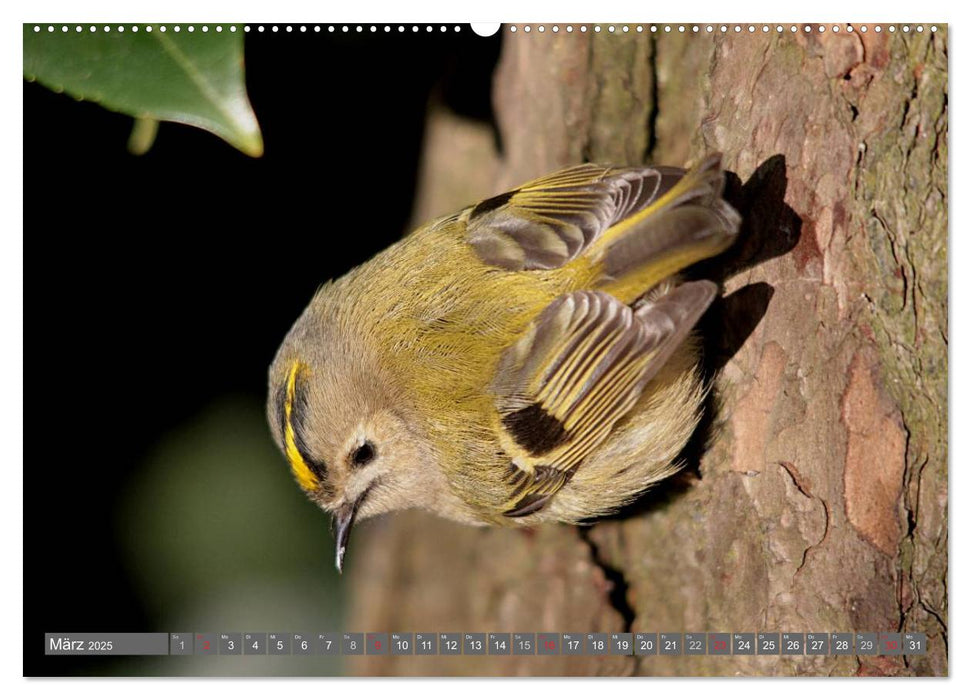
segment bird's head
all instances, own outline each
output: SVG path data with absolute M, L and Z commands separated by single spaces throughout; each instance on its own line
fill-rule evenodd
M 375 357 L 338 326 L 321 322 L 310 307 L 289 333 L 270 368 L 267 413 L 274 439 L 288 461 L 296 481 L 309 498 L 332 515 L 335 528 L 337 569 L 341 570 L 349 536 L 355 522 L 378 514 L 420 505 L 423 479 L 427 479 L 427 448 L 404 401 Z

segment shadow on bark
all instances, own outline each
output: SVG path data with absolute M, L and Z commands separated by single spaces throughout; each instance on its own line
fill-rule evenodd
M 700 263 L 689 270 L 685 276 L 694 279 L 711 279 L 721 284 L 734 275 L 792 251 L 800 240 L 802 223 L 795 211 L 785 203 L 787 184 L 785 156 L 775 155 L 764 161 L 744 185 L 735 173 L 726 172 L 725 198 L 742 214 L 742 223 L 736 243 L 720 256 Z M 702 373 L 707 385 L 713 386 L 717 374 L 740 350 L 765 315 L 775 290 L 766 282 L 756 282 L 745 286 L 726 296 L 718 296 L 699 324 L 703 345 Z M 717 395 L 712 390 L 705 400 L 702 417 L 691 439 L 678 458 L 685 466 L 678 475 L 661 483 L 609 518 L 623 520 L 664 506 L 684 493 L 701 477 L 700 466 L 702 457 L 711 446 L 715 417 L 720 414 Z

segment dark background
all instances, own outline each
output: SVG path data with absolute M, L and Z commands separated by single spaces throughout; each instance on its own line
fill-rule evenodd
M 179 670 L 110 659 L 42 656 L 43 632 L 174 631 L 165 612 L 136 585 L 127 536 L 152 500 L 139 500 L 133 524 L 120 520 L 119 511 L 131 513 L 132 480 L 172 432 L 182 430 L 222 396 L 259 408 L 265 400 L 266 371 L 281 340 L 321 282 L 340 275 L 401 236 L 411 211 L 426 108 L 438 99 L 460 114 L 491 122 L 490 88 L 500 37 L 480 38 L 468 29 L 400 34 L 376 33 L 248 33 L 245 40 L 247 90 L 264 135 L 265 155 L 258 160 L 243 156 L 209 132 L 163 122 L 151 152 L 138 158 L 125 150 L 133 120 L 32 84 L 24 84 L 25 239 L 28 256 L 25 428 L 24 675 L 173 673 Z M 307 505 L 313 545 L 293 556 L 311 577 L 332 561 L 326 516 Z M 269 546 L 290 541 L 292 532 L 272 530 L 273 507 L 251 514 L 256 529 L 271 532 Z M 230 469 L 215 481 L 186 482 L 180 489 L 212 490 L 213 504 L 236 481 Z M 281 456 L 268 477 L 301 500 Z M 259 555 L 251 571 L 236 569 L 233 580 L 258 575 Z M 183 518 L 174 507 L 165 517 Z

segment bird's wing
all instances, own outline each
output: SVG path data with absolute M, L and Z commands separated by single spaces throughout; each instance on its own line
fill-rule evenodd
M 676 349 L 711 302 L 717 289 L 711 281 L 688 282 L 635 311 L 606 293 L 584 290 L 562 295 L 548 305 L 519 340 L 502 354 L 492 386 L 498 408 L 501 443 L 512 462 L 506 475 L 512 489 L 505 515 L 516 518 L 539 511 L 571 477 L 587 456 L 608 436 L 614 425 L 635 405 L 643 388 Z
M 716 213 L 715 219 L 726 219 L 723 226 L 733 237 L 738 215 L 720 199 L 724 181 L 719 155 L 713 153 L 688 172 L 671 166 L 620 168 L 591 164 L 580 165 L 562 170 L 481 202 L 465 211 L 467 240 L 486 264 L 510 270 L 552 269 L 562 266 L 580 256 L 620 222 L 638 223 L 654 214 L 688 205 L 690 209 Z M 633 236 L 641 249 L 646 245 L 660 248 L 656 251 L 635 251 L 637 258 L 660 253 L 676 238 L 683 243 L 684 236 L 697 233 L 698 223 L 696 215 L 691 222 L 667 221 L 661 227 L 666 233 L 660 237 L 653 231 L 644 244 L 644 236 Z

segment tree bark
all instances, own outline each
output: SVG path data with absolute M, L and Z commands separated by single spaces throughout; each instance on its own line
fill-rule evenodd
M 619 517 L 584 528 L 551 525 L 528 532 L 463 527 L 420 513 L 399 514 L 362 526 L 352 549 L 350 630 L 395 632 L 638 632 L 924 632 L 929 646 L 924 656 L 358 657 L 350 671 L 370 674 L 947 675 L 947 27 L 904 33 L 841 31 L 727 32 L 620 32 L 506 33 L 493 89 L 503 155 L 472 126 L 439 110 L 430 118 L 419 212 L 427 219 L 568 164 L 584 161 L 681 164 L 719 150 L 732 177 L 726 194 L 746 218 L 738 245 L 702 270 L 723 283 L 724 298 L 703 320 L 707 370 L 714 384 L 708 419 L 685 454 L 687 469 Z M 447 180 L 449 197 L 431 197 Z M 454 159 L 456 147 L 478 157 Z M 494 180 L 483 192 L 483 172 Z

